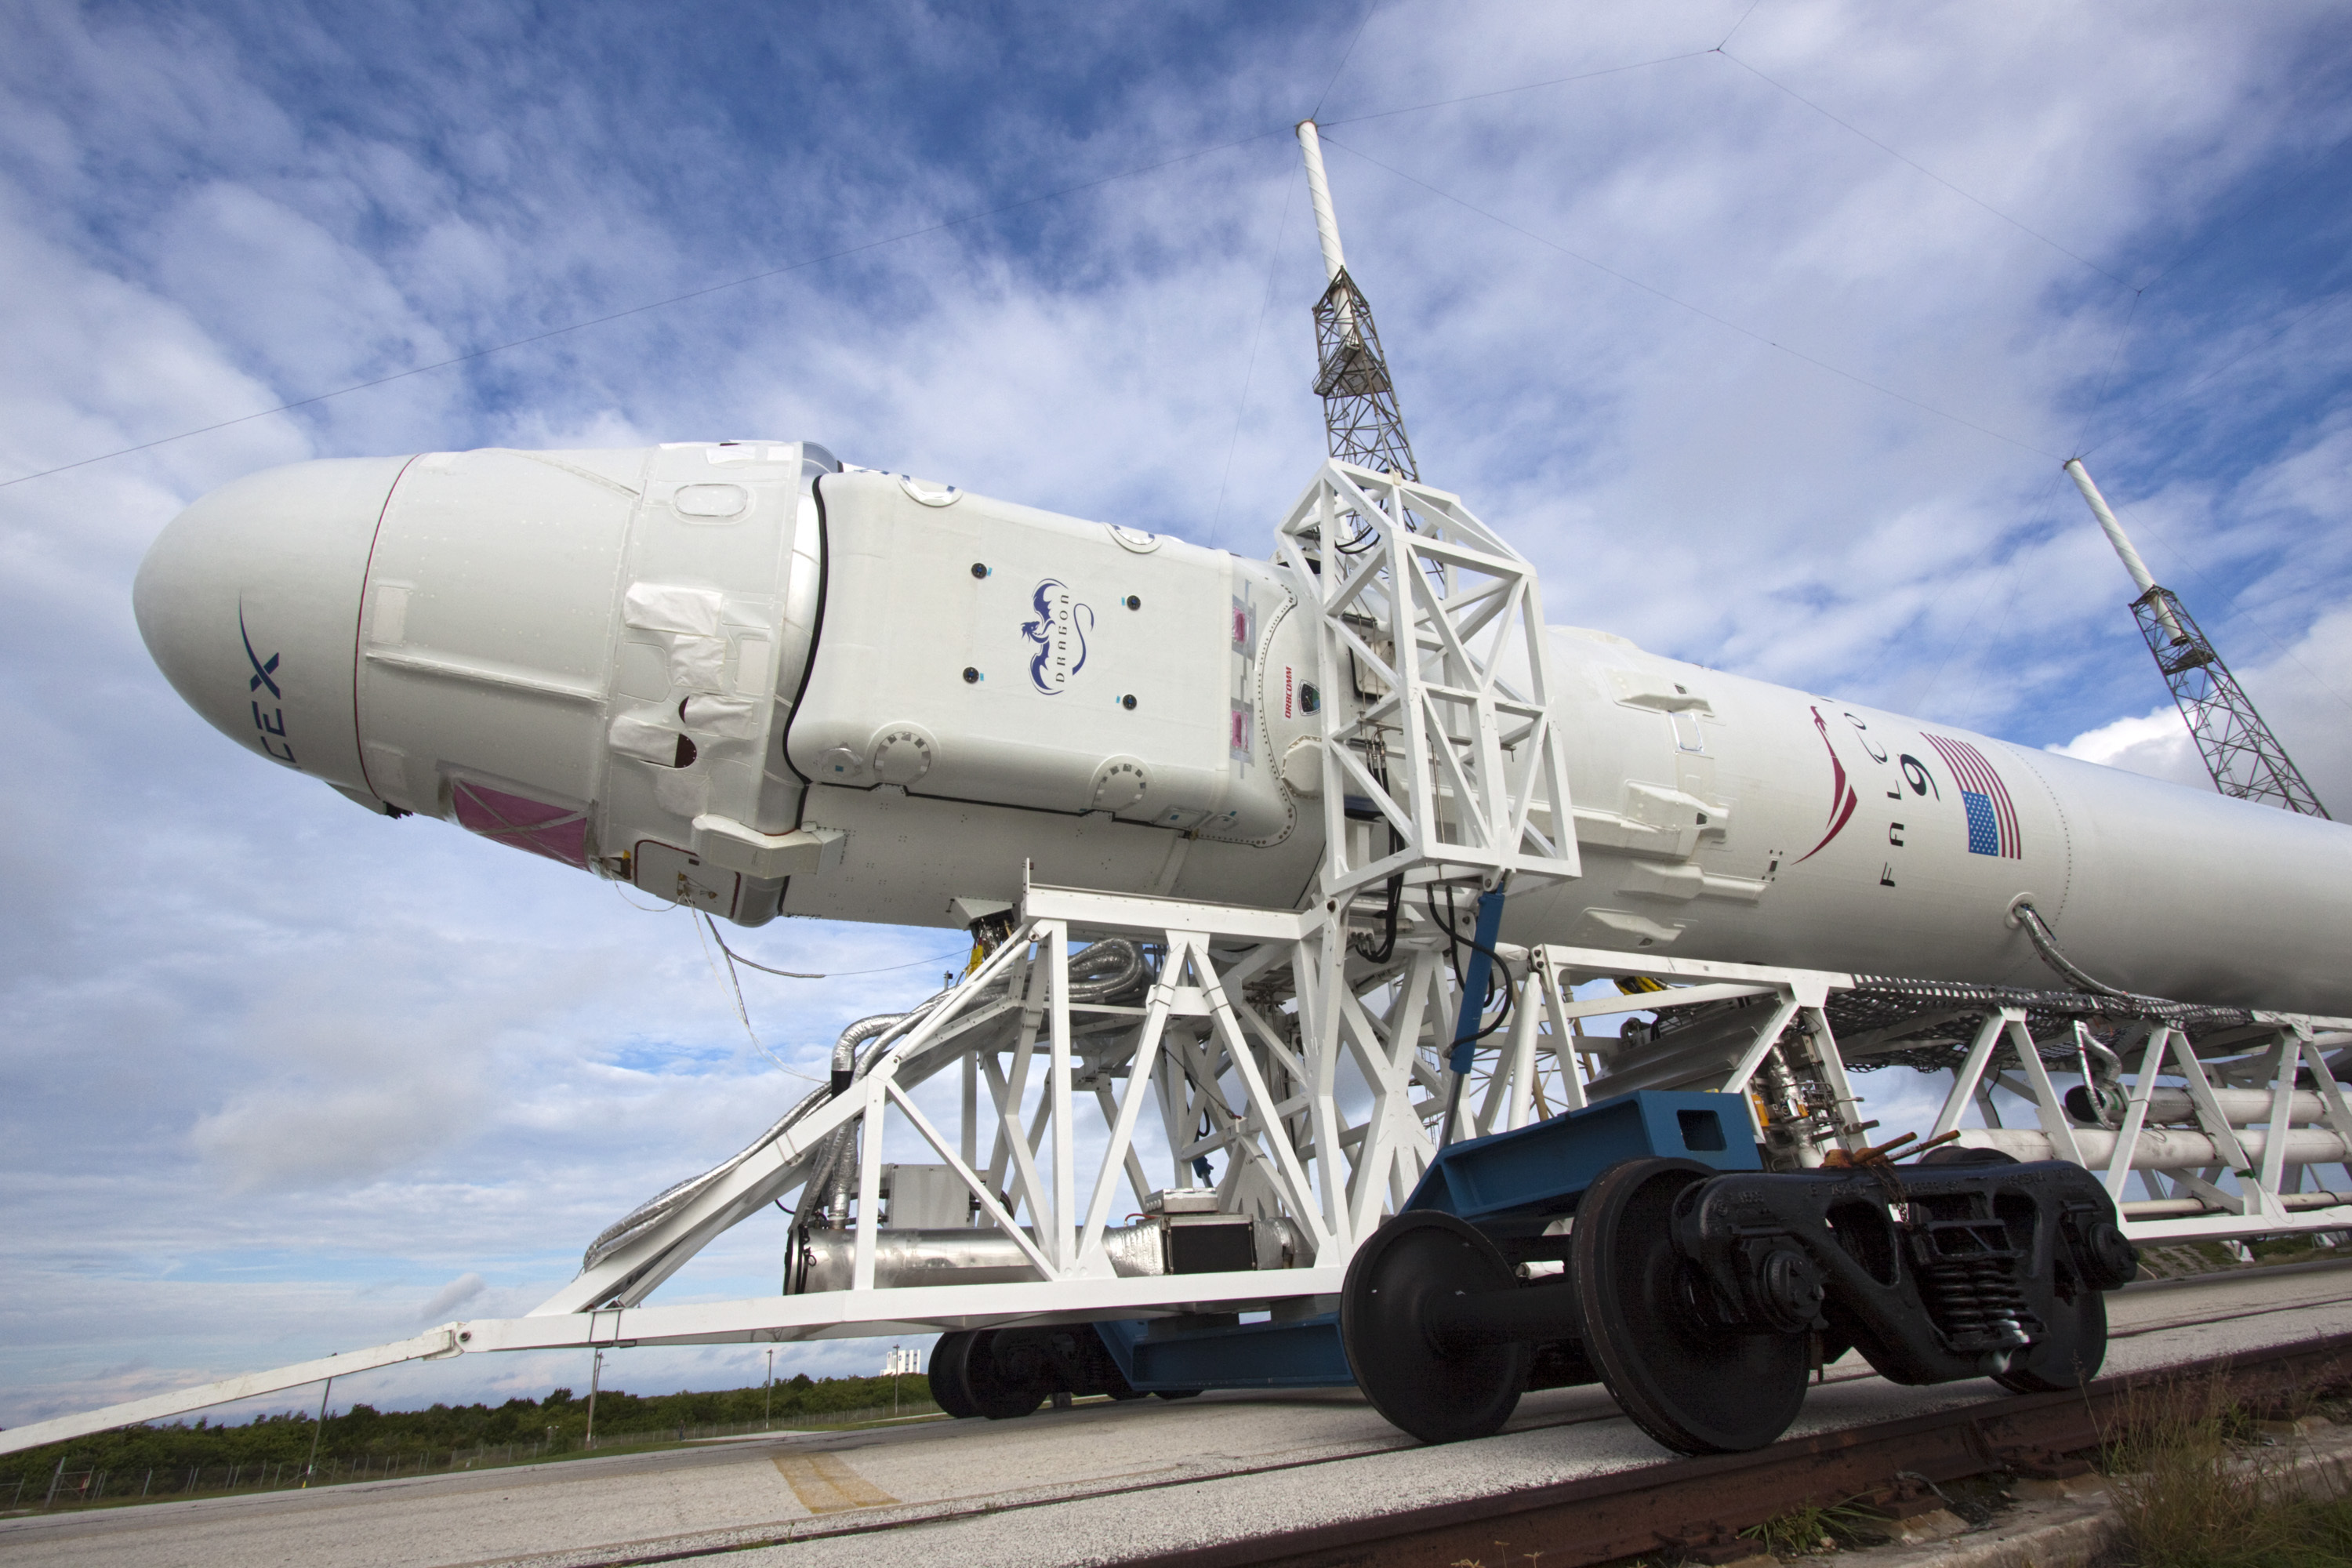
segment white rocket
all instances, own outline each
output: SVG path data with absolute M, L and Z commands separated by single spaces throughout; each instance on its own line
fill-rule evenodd
M 184 700 L 228 736 L 382 814 L 426 816 L 747 926 L 789 914 L 945 927 L 1019 899 L 1025 880 L 1290 909 L 1310 894 L 1323 851 L 1322 706 L 1364 703 L 1360 689 L 1318 689 L 1310 620 L 1289 567 L 839 463 L 811 443 L 740 442 L 594 451 L 482 451 L 294 464 L 235 481 L 200 500 L 163 531 L 138 575 L 135 611 L 151 652 Z M 2344 827 L 1652 655 L 1605 631 L 1550 628 L 1552 712 L 1567 739 L 1580 874 L 1512 894 L 1504 937 L 1930 979 L 2057 985 L 2012 912 L 2029 900 L 2080 968 L 2116 987 L 2189 1001 L 2352 1015 L 2352 834 Z

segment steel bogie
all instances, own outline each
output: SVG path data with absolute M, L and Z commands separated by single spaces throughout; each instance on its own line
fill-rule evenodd
M 1748 1450 L 1776 1440 L 1795 1418 L 1822 1347 L 1853 1345 L 1890 1381 L 1916 1385 L 1990 1375 L 2021 1391 L 2071 1386 L 2096 1373 L 2105 1348 L 2104 1291 L 2127 1282 L 2137 1268 L 2103 1187 L 2079 1166 L 1971 1163 L 1791 1173 L 1723 1171 L 1692 1159 L 1643 1154 L 1610 1163 L 1586 1184 L 1554 1194 L 1574 1208 L 1563 1279 L 1522 1282 L 1497 1237 L 1528 1250 L 1528 1232 L 1505 1217 L 1479 1226 L 1434 1209 L 1410 1210 L 1387 1224 L 1355 1256 L 1342 1299 L 1342 1333 L 1359 1382 L 1386 1417 L 1426 1442 L 1484 1436 L 1501 1427 L 1528 1382 L 1539 1342 L 1600 1379 L 1638 1426 L 1685 1454 Z
M 1119 1401 L 1138 1397 L 1095 1330 L 1084 1323 L 952 1331 L 940 1337 L 928 1365 L 934 1401 L 951 1417 L 1002 1420 L 1028 1415 L 1053 1396 L 1106 1394 Z
M 1676 1252 L 1698 1268 L 1708 1287 L 1706 1306 L 1717 1322 L 1735 1331 L 1827 1332 L 1859 1348 L 1881 1376 L 1913 1385 L 2006 1373 L 2032 1347 L 2080 1321 L 2077 1300 L 2129 1282 L 2137 1257 L 2117 1226 L 2105 1189 L 2078 1166 L 2053 1162 L 2038 1164 L 1963 1165 L 1720 1177 L 1696 1188 L 1671 1218 Z

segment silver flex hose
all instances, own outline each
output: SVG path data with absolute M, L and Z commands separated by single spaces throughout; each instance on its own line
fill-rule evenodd
M 2020 900 L 2012 906 L 2011 913 L 2023 927 L 2045 963 L 2079 990 L 2089 994 L 2129 1000 L 2131 994 L 2099 982 L 2071 962 L 2059 947 L 2054 935 L 2031 901 Z

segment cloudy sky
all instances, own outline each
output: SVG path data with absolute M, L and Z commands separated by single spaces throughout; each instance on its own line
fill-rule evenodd
M 1445 4 L 929 7 L 88 5 L 0 0 L 0 707 L 7 821 L 0 1151 L 7 1226 L 0 1312 L 0 1423 L 19 1421 L 532 1305 L 570 1274 L 585 1240 L 640 1197 L 735 1149 L 795 1088 L 754 1055 L 685 917 L 633 909 L 613 889 L 429 822 L 387 823 L 247 755 L 182 707 L 145 658 L 128 605 L 140 553 L 181 506 L 233 476 L 309 456 L 805 435 L 855 460 L 1256 553 L 1321 453 L 1307 308 L 1322 283 L 1289 124 L 1319 108 L 1349 259 L 1377 309 L 1423 466 L 1542 563 L 1551 618 L 1606 627 L 1672 654 L 2194 782 L 2198 772 L 2124 606 L 2131 590 L 2058 467 L 2083 451 L 2161 580 L 2185 595 L 2327 801 L 2352 801 L 2352 534 L 2346 531 L 2352 15 L 2341 5 Z M 751 991 L 752 1018 L 782 1052 L 813 1058 L 846 1020 L 928 992 L 949 936 L 791 922 L 745 940 L 783 967 L 887 973 Z M 354 1380 L 346 1397 L 404 1405 L 585 1382 L 575 1358 L 472 1359 Z M 746 1226 L 666 1289 L 667 1300 L 773 1289 L 782 1221 Z M 755 1379 L 755 1352 L 630 1352 L 612 1377 L 642 1391 Z M 877 1345 L 793 1349 L 792 1370 L 872 1370 Z

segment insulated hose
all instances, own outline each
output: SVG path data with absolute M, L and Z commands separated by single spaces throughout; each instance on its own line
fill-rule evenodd
M 2018 923 L 2021 924 L 2045 963 L 2084 993 L 2120 999 L 2131 999 L 2132 994 L 2097 981 L 2069 960 L 2060 949 L 2053 933 L 2030 900 L 2021 900 L 2011 905 L 2011 913 Z

